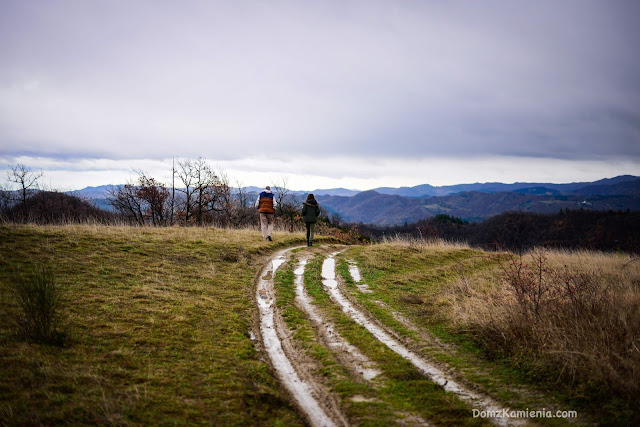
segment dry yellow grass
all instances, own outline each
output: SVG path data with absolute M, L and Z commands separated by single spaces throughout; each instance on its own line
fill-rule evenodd
M 440 239 L 425 239 L 407 235 L 396 235 L 394 236 L 385 236 L 382 238 L 380 243 L 394 247 L 403 248 L 407 248 L 421 251 L 428 250 L 439 250 L 448 251 L 456 249 L 469 249 L 470 247 L 466 242 L 453 242 Z
M 496 268 L 461 277 L 446 290 L 447 309 L 449 321 L 463 328 L 471 328 L 490 350 L 531 364 L 542 373 L 571 384 L 587 393 L 612 393 L 637 402 L 640 397 L 640 261 L 628 255 L 610 254 L 600 252 L 555 250 L 551 251 L 533 251 L 520 258 L 501 261 L 504 268 Z M 523 288 L 530 285 L 524 296 L 518 295 L 518 287 Z

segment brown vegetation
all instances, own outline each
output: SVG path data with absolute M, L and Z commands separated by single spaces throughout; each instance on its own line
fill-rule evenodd
M 522 363 L 534 372 L 554 382 L 563 382 L 581 393 L 600 395 L 611 394 L 640 403 L 640 270 L 637 258 L 599 253 L 534 250 L 521 258 L 510 254 L 494 256 L 500 269 L 474 277 L 464 277 L 451 289 L 452 321 L 471 330 L 489 352 L 497 357 L 506 356 L 517 365 Z

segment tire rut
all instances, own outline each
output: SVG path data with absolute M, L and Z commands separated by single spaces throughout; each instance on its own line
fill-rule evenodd
M 424 375 L 440 386 L 446 391 L 454 394 L 474 408 L 480 409 L 491 413 L 500 414 L 505 410 L 500 404 L 488 396 L 469 389 L 456 381 L 452 375 L 446 373 L 433 363 L 426 360 L 410 350 L 383 327 L 373 321 L 363 312 L 354 306 L 348 298 L 343 294 L 338 285 L 335 272 L 335 256 L 342 251 L 338 251 L 330 254 L 323 263 L 322 268 L 323 283 L 333 299 L 351 319 L 365 328 L 379 340 L 395 352 L 410 362 Z M 526 424 L 525 420 L 498 418 L 490 418 L 491 421 L 499 425 L 515 425 Z M 355 275 L 354 279 L 360 279 L 359 271 L 351 264 L 350 273 Z
M 291 248 L 280 251 L 274 255 L 260 273 L 257 284 L 256 295 L 260 313 L 260 333 L 263 345 L 278 376 L 308 421 L 313 426 L 332 426 L 347 425 L 344 416 L 332 401 L 335 400 L 323 390 L 322 386 L 296 364 L 288 332 L 284 326 L 282 319 L 275 307 L 275 298 L 274 279 L 276 271 L 286 260 L 287 253 L 296 248 Z
M 303 280 L 304 268 L 307 262 L 307 258 L 302 258 L 299 262 L 297 267 L 294 271 L 296 288 L 297 300 L 303 309 L 307 314 L 316 328 L 325 344 L 335 352 L 339 360 L 345 365 L 368 381 L 372 380 L 380 375 L 380 371 L 376 368 L 375 363 L 359 351 L 358 348 L 352 345 L 339 334 L 333 324 L 322 317 L 319 311 L 312 305 L 311 300 L 305 289 Z
M 295 247 L 279 251 L 271 257 L 258 276 L 256 294 L 260 315 L 260 335 L 263 346 L 278 377 L 308 422 L 314 426 L 336 426 L 349 425 L 338 400 L 310 370 L 299 350 L 295 348 L 291 334 L 275 304 L 276 298 L 274 280 L 278 268 L 286 262 L 289 254 Z M 335 256 L 342 251 L 337 251 L 326 256 L 322 264 L 322 284 L 332 300 L 350 318 L 370 332 L 376 339 L 413 364 L 424 376 L 467 403 L 471 407 L 498 414 L 503 412 L 503 407 L 487 395 L 470 389 L 456 380 L 454 376 L 412 351 L 391 332 L 375 321 L 364 311 L 354 305 L 338 286 L 335 269 Z M 367 381 L 375 380 L 380 373 L 375 364 L 356 347 L 343 338 L 334 327 L 312 303 L 304 285 L 304 272 L 310 253 L 302 252 L 293 272 L 295 277 L 296 303 L 306 314 L 323 344 L 334 354 L 341 364 Z M 368 292 L 366 285 L 362 284 L 357 266 L 351 261 L 349 271 L 361 291 Z M 497 418 L 487 419 L 498 425 L 516 425 L 525 424 L 526 420 Z M 414 416 L 414 424 L 427 424 L 424 420 Z

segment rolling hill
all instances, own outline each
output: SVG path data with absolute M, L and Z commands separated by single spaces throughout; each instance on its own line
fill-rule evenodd
M 507 211 L 519 211 L 545 213 L 554 213 L 562 209 L 625 210 L 640 210 L 640 178 L 635 180 L 603 181 L 582 187 L 584 191 L 569 184 L 562 188 L 567 192 L 562 192 L 556 188 L 548 188 L 549 184 L 538 186 L 530 184 L 510 191 L 492 192 L 467 191 L 444 196 L 418 197 L 405 197 L 397 195 L 382 194 L 376 191 L 363 192 L 353 197 L 323 196 L 318 198 L 320 204 L 330 211 L 339 213 L 346 222 L 358 222 L 382 225 L 394 225 L 413 222 L 439 214 L 446 214 L 469 221 L 479 221 Z
M 559 184 L 549 183 L 478 183 L 436 187 L 428 184 L 397 188 L 385 187 L 361 192 L 341 188 L 313 190 L 322 206 L 330 213 L 337 213 L 347 222 L 387 225 L 410 223 L 439 214 L 446 214 L 470 221 L 479 221 L 503 212 L 516 210 L 529 212 L 554 213 L 562 209 L 629 210 L 640 210 L 640 177 L 624 175 L 590 182 Z M 76 191 L 71 194 L 94 200 L 100 208 L 106 208 L 105 194 L 113 186 L 105 185 Z M 261 189 L 257 187 L 246 187 L 245 191 L 253 198 Z M 293 191 L 300 200 L 306 195 L 308 191 Z

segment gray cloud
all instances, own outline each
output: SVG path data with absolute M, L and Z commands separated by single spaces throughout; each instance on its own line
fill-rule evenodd
M 328 150 L 344 156 L 398 158 L 433 157 L 513 156 L 570 159 L 640 159 L 640 58 L 636 53 L 640 30 L 635 22 L 640 12 L 637 1 L 580 1 L 386 2 L 381 1 L 325 2 L 156 2 L 59 2 L 3 0 L 0 21 L 0 149 L 6 155 L 35 155 L 59 158 L 165 158 L 175 155 L 231 160 L 250 156 L 324 155 Z

